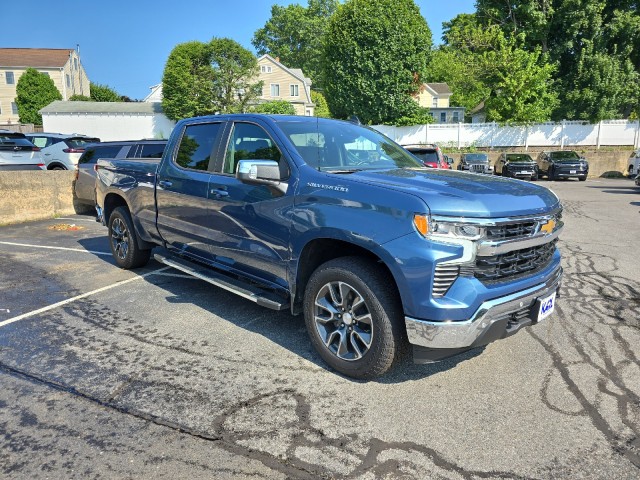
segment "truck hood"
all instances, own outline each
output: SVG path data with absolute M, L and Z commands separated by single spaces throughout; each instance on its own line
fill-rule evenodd
M 400 190 L 420 197 L 426 202 L 432 214 L 436 215 L 487 218 L 506 217 L 545 213 L 559 206 L 560 202 L 557 196 L 547 188 L 524 181 L 492 176 L 484 176 L 452 170 L 429 170 L 396 169 L 392 170 L 380 170 L 360 171 L 349 175 L 349 180 Z

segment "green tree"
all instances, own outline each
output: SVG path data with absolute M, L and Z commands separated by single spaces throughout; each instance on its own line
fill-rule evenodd
M 180 44 L 171 51 L 164 68 L 162 80 L 163 92 L 162 108 L 166 116 L 175 121 L 190 117 L 215 113 L 213 102 L 213 90 L 212 85 L 214 74 L 211 64 L 212 53 L 210 44 L 194 41 Z
M 121 97 L 115 90 L 108 86 L 95 83 L 91 83 L 90 90 L 90 96 L 93 101 L 100 102 L 118 102 L 122 101 Z
M 285 6 L 273 5 L 271 9 L 271 16 L 264 26 L 256 31 L 251 42 L 259 55 L 268 54 L 274 57 L 279 57 L 281 62 L 288 67 L 295 68 L 301 68 L 306 76 L 312 79 L 315 88 L 324 88 L 324 83 L 322 64 L 322 41 L 328 25 L 329 20 L 336 10 L 338 5 L 338 0 L 308 0 L 307 8 L 297 4 Z
M 93 101 L 90 97 L 83 95 L 77 94 L 75 94 L 68 98 L 68 101 Z
M 326 99 L 323 94 L 315 90 L 311 90 L 311 100 L 315 105 L 314 112 L 316 117 L 327 118 L 331 118 L 331 113 L 328 106 Z
M 548 121 L 557 102 L 557 96 L 552 88 L 552 76 L 555 68 L 542 53 L 539 47 L 531 51 L 523 49 L 523 36 L 511 35 L 508 39 L 498 25 L 483 26 L 479 24 L 470 16 L 465 16 L 463 21 L 452 21 L 445 28 L 445 44 L 434 53 L 429 71 L 430 80 L 447 82 L 453 91 L 452 101 L 470 110 L 484 100 L 488 120 L 511 123 Z
M 244 112 L 261 94 L 263 83 L 257 80 L 259 72 L 257 60 L 253 54 L 235 41 L 227 38 L 213 38 L 209 45 L 211 56 L 211 65 L 213 76 L 212 86 L 213 92 L 213 105 L 214 111 L 222 113 L 233 113 Z
M 275 100 L 273 101 L 265 102 L 254 106 L 251 110 L 256 113 L 273 114 L 296 115 L 294 105 L 284 100 Z
M 43 74 L 32 68 L 28 68 L 20 77 L 16 86 L 16 103 L 18 110 L 20 123 L 29 123 L 42 125 L 42 118 L 38 111 L 56 100 L 61 100 L 62 96 L 55 86 L 52 79 L 47 75 Z
M 637 75 L 640 70 L 640 14 L 638 1 L 632 0 L 518 0 L 507 2 L 503 0 L 476 0 L 478 20 L 485 25 L 499 25 L 507 36 L 523 34 L 525 39 L 524 48 L 532 52 L 538 48 L 547 53 L 551 62 L 557 65 L 555 83 L 560 100 L 554 114 L 555 118 L 600 120 L 605 115 L 609 118 L 628 116 L 639 105 Z
M 432 42 L 430 29 L 413 0 L 347 0 L 331 18 L 324 44 L 324 71 L 326 83 L 325 93 L 332 114 L 342 119 L 355 114 L 365 123 L 393 123 L 399 118 L 412 115 L 416 112 L 417 104 L 413 98 L 424 81 Z

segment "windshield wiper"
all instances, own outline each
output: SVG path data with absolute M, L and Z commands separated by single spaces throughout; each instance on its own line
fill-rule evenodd
M 353 169 L 338 169 L 324 170 L 322 171 L 328 173 L 341 174 L 349 174 L 362 171 L 364 170 L 355 168 Z

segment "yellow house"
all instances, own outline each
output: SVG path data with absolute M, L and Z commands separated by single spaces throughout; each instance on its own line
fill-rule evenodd
M 436 123 L 456 123 L 464 121 L 464 107 L 451 107 L 449 102 L 452 92 L 446 83 L 423 83 L 419 92 L 414 97 L 421 107 L 428 108 Z
M 263 82 L 263 88 L 260 100 L 264 101 L 283 100 L 293 104 L 297 115 L 314 116 L 314 105 L 311 99 L 310 89 L 312 84 L 311 79 L 305 77 L 301 69 L 286 67 L 279 62 L 279 58 L 274 58 L 267 54 L 262 56 L 258 59 L 259 71 L 259 75 L 258 79 Z
M 19 123 L 19 118 L 17 106 L 15 102 L 16 94 L 16 85 L 21 75 L 29 68 L 33 68 L 49 76 L 65 101 L 74 94 L 90 96 L 90 82 L 81 63 L 79 53 L 73 49 L 45 49 L 23 48 L 0 48 L 0 124 L 9 123 Z

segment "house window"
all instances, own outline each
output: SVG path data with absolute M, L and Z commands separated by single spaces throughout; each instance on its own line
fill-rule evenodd
M 0 102 L 0 116 L 2 113 L 2 107 Z
M 69 75 L 67 74 L 65 74 L 66 80 L 66 86 L 69 87 L 71 86 L 71 80 Z
M 50 77 L 50 74 L 47 72 L 41 72 L 42 74 L 48 77 Z
M 298 97 L 299 95 L 299 85 L 297 84 L 291 84 L 290 87 L 290 96 L 294 97 Z
M 279 97 L 280 95 L 279 84 L 272 84 L 270 85 L 271 89 L 271 97 Z
M 272 72 L 272 68 L 271 66 L 267 66 L 263 65 L 261 67 L 261 73 L 270 73 Z
M 74 57 L 74 69 L 77 70 L 78 70 L 78 62 L 77 57 Z
M 441 112 L 440 115 L 440 123 L 446 123 L 446 112 Z
M 459 113 L 458 111 L 454 111 L 452 115 L 452 120 L 454 123 L 458 123 L 460 121 L 459 118 Z
M 306 109 L 306 116 L 312 116 L 312 112 L 311 109 Z
M 14 115 L 18 115 L 18 108 L 16 103 L 14 102 L 11 103 L 12 110 L 12 114 Z
M 433 108 L 437 108 L 438 106 L 438 97 L 433 97 L 432 100 L 432 106 Z
M 12 72 L 7 71 L 6 74 L 6 83 L 7 85 L 11 85 L 15 84 L 15 82 L 14 73 Z

